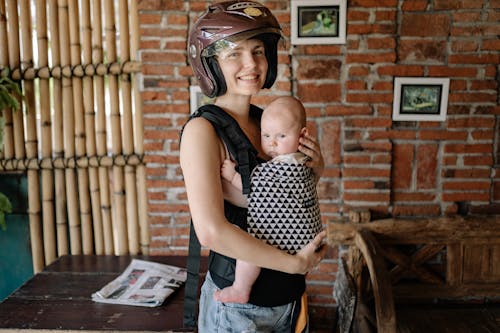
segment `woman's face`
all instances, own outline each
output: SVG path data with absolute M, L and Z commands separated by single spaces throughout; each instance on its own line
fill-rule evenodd
M 268 66 L 267 59 L 265 55 L 264 43 L 256 39 L 250 39 L 238 42 L 235 47 L 222 50 L 217 57 L 218 62 L 225 79 L 227 88 L 227 93 L 233 94 L 250 95 L 258 93 L 265 83 Z

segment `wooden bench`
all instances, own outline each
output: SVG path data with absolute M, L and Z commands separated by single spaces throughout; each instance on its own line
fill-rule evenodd
M 352 309 L 345 309 L 346 304 L 338 304 L 340 312 L 353 310 L 352 316 L 342 314 L 344 319 L 353 317 L 352 322 L 341 323 L 342 331 L 348 331 L 352 325 L 359 332 L 444 332 L 500 332 L 500 305 L 493 302 L 500 300 L 500 216 L 473 216 L 469 217 L 449 217 L 426 219 L 387 219 L 364 223 L 357 223 L 350 221 L 329 221 L 328 226 L 328 243 L 333 246 L 350 245 L 345 264 L 338 265 L 340 278 L 334 288 L 347 288 L 339 282 L 353 281 L 347 287 L 355 288 L 355 301 L 351 300 L 346 305 Z M 344 300 L 350 293 L 343 293 Z

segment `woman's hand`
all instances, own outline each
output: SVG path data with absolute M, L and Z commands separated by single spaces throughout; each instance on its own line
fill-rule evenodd
M 316 177 L 316 180 L 319 180 L 323 172 L 324 166 L 324 160 L 321 151 L 320 147 L 315 137 L 311 136 L 307 130 L 300 138 L 299 143 L 300 143 L 299 147 L 299 151 L 303 153 L 309 157 L 310 161 L 306 162 L 306 166 L 312 168 Z
M 313 269 L 318 265 L 325 255 L 327 248 L 323 242 L 326 236 L 326 231 L 322 231 L 309 243 L 296 254 L 302 261 L 300 271 L 297 273 L 305 274 Z

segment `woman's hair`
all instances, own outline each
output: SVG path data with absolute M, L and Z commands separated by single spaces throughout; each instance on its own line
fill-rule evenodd
M 257 2 L 249 1 L 240 2 L 236 1 L 227 1 L 211 5 L 208 9 L 196 22 L 190 31 L 188 42 L 188 56 L 191 66 L 203 93 L 209 97 L 214 97 L 222 95 L 226 92 L 226 84 L 215 55 L 224 47 L 234 47 L 237 41 L 254 38 L 261 40 L 264 44 L 266 58 L 268 63 L 268 70 L 263 88 L 270 88 L 275 82 L 277 75 L 277 51 L 278 43 L 281 37 L 281 29 L 276 19 L 269 9 Z

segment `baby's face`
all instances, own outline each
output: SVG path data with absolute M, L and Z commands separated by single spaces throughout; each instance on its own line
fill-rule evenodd
M 301 127 L 293 117 L 287 114 L 287 112 L 282 112 L 278 114 L 274 113 L 268 113 L 264 112 L 261 122 L 261 145 L 265 154 L 273 158 L 279 155 L 288 154 L 297 152 L 299 144 L 299 140 L 301 133 Z

